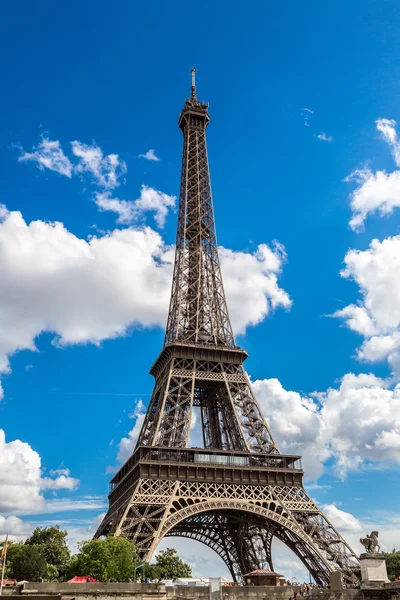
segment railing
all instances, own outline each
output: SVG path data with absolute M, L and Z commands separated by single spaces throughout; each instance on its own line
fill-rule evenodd
M 212 450 L 200 448 L 174 448 L 152 447 L 140 446 L 121 469 L 116 474 L 111 481 L 111 490 L 114 489 L 139 461 L 148 462 L 189 463 L 202 465 L 259 468 L 261 469 L 266 468 L 289 470 L 302 470 L 301 460 L 301 456 L 283 455 L 271 455 L 259 453 L 244 453 L 233 451 Z

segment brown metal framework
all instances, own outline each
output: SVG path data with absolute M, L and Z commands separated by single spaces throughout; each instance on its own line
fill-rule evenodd
M 162 537 L 176 535 L 197 540 L 214 549 L 225 562 L 235 581 L 256 568 L 272 568 L 271 542 L 274 535 L 294 551 L 318 583 L 328 583 L 330 572 L 339 568 L 347 580 L 355 580 L 358 561 L 353 551 L 303 489 L 300 457 L 281 454 L 262 414 L 243 366 L 247 353 L 236 345 L 228 313 L 218 256 L 205 134 L 209 121 L 208 105 L 197 101 L 193 70 L 191 98 L 187 99 L 179 120 L 184 139 L 177 238 L 171 299 L 164 346 L 151 371 L 155 379 L 155 387 L 134 453 L 112 479 L 108 511 L 95 536 L 120 535 L 135 541 L 140 558 L 149 561 Z M 200 410 L 204 448 L 188 448 L 193 407 Z

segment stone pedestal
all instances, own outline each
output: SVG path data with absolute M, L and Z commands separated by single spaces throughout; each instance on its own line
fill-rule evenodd
M 390 582 L 387 575 L 386 562 L 383 553 L 365 553 L 360 555 L 361 578 L 362 582 L 361 587 L 371 587 L 375 587 L 374 584 L 382 584 Z

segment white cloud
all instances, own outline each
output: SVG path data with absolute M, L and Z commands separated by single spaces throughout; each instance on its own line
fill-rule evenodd
M 3 292 L 0 297 L 0 374 L 10 372 L 9 357 L 20 349 L 35 350 L 35 339 L 43 332 L 53 333 L 57 344 L 99 343 L 104 340 L 124 335 L 131 326 L 165 326 L 171 286 L 173 249 L 165 244 L 160 235 L 149 227 L 115 230 L 104 235 L 86 240 L 78 238 L 60 223 L 47 223 L 38 220 L 27 224 L 20 213 L 3 211 L 3 217 L 0 221 L 0 277 Z M 234 329 L 238 332 L 244 332 L 247 326 L 256 324 L 278 306 L 289 307 L 291 302 L 286 292 L 278 286 L 277 278 L 285 258 L 284 250 L 278 245 L 271 249 L 263 243 L 254 254 L 221 249 L 222 268 Z
M 350 202 L 353 213 L 350 223 L 350 227 L 356 231 L 361 230 L 368 215 L 378 211 L 382 215 L 387 215 L 392 213 L 395 208 L 400 206 L 400 171 L 395 171 L 389 174 L 385 171 L 378 171 L 374 173 L 367 167 L 356 170 L 345 179 L 348 181 L 356 181 L 359 185 L 350 196 Z
M 400 167 L 400 143 L 398 139 L 396 128 L 397 124 L 395 120 L 391 120 L 383 118 L 376 120 L 376 126 L 378 130 L 382 135 L 382 138 L 389 144 L 396 166 Z
M 256 396 L 261 406 L 262 411 L 268 421 L 282 453 L 303 454 L 303 464 L 306 475 L 310 480 L 317 479 L 322 472 L 322 464 L 330 455 L 324 436 L 325 425 L 321 416 L 318 403 L 311 398 L 301 396 L 298 392 L 287 391 L 277 379 L 256 380 L 253 385 Z
M 342 532 L 354 532 L 354 531 L 358 532 L 362 530 L 362 526 L 359 520 L 350 513 L 344 511 L 337 508 L 334 504 L 333 504 L 323 506 L 323 511 L 327 518 L 336 528 Z
M 0 430 L 0 513 L 20 512 L 26 510 L 30 510 L 38 512 L 44 508 L 45 504 L 44 498 L 40 492 L 41 466 L 40 456 L 26 443 L 17 440 L 7 443 L 5 439 L 5 434 L 3 430 Z
M 278 277 L 287 259 L 285 249 L 277 243 L 271 248 L 265 244 L 260 244 L 254 253 L 241 252 L 220 248 L 221 267 L 224 279 L 224 284 L 230 316 L 236 333 L 244 333 L 248 326 L 258 324 L 273 310 L 279 307 L 290 309 L 292 302 L 289 296 L 278 284 Z
M 398 355 L 400 348 L 400 236 L 394 236 L 381 241 L 374 239 L 370 244 L 369 248 L 363 251 L 352 249 L 344 256 L 345 267 L 341 275 L 357 283 L 361 293 L 361 297 L 357 305 L 353 304 L 347 306 L 343 309 L 335 312 L 334 316 L 343 319 L 348 327 L 364 337 L 364 342 L 358 352 L 358 356 L 361 360 L 372 361 L 379 361 L 388 359 L 389 363 L 396 372 L 399 366 Z
M 69 476 L 70 474 L 70 470 L 67 468 L 61 467 L 57 469 L 50 470 L 49 473 L 52 476 L 61 476 L 59 475 Z
M 122 438 L 118 446 L 117 462 L 123 465 L 133 452 L 146 414 L 146 409 L 142 400 L 138 400 L 138 401 L 133 412 L 130 416 L 134 420 L 134 424 L 127 437 Z
M 321 132 L 320 134 L 316 135 L 317 139 L 322 140 L 320 141 L 332 142 L 333 140 L 332 136 L 328 136 L 325 132 Z
M 62 498 L 56 498 L 47 500 L 43 510 L 39 512 L 47 514 L 86 510 L 84 511 L 103 510 L 107 507 L 107 498 L 100 496 L 72 499 Z
M 4 517 L 0 515 L 0 535 L 8 535 L 12 536 L 12 539 L 15 539 L 15 536 L 20 536 L 25 534 L 25 526 L 23 522 L 20 518 L 14 516 Z
M 38 513 L 46 511 L 46 501 L 42 493 L 42 489 L 74 489 L 78 483 L 78 480 L 62 476 L 54 480 L 47 478 L 43 479 L 41 471 L 41 460 L 39 455 L 28 443 L 17 440 L 6 442 L 4 430 L 0 430 L 0 513 L 5 514 L 13 513 L 17 514 Z
M 96 194 L 95 199 L 96 205 L 103 211 L 111 211 L 118 214 L 117 222 L 123 224 L 128 225 L 136 222 L 142 220 L 146 212 L 154 212 L 154 219 L 159 228 L 163 228 L 168 214 L 168 210 L 175 207 L 176 197 L 164 193 L 147 186 L 142 185 L 140 197 L 134 201 L 121 200 L 117 198 L 112 198 L 109 192 L 105 192 Z
M 151 149 L 146 152 L 147 153 L 141 154 L 139 154 L 139 158 L 140 157 L 150 161 L 160 161 L 160 157 L 159 159 L 155 154 L 155 153 L 154 149 Z
M 365 166 L 363 168 L 357 169 L 346 178 L 346 181 L 355 181 L 359 186 L 350 194 L 350 202 L 353 213 L 352 217 L 350 221 L 350 225 L 353 230 L 361 230 L 368 215 L 378 211 L 382 215 L 387 215 L 392 213 L 394 209 L 400 206 L 400 171 L 396 170 L 388 174 L 385 170 L 378 170 L 374 173 L 369 167 Z M 397 167 L 400 167 L 400 145 L 395 127 L 397 123 L 393 120 L 383 119 L 376 120 L 376 127 L 390 147 L 392 155 Z
M 310 479 L 315 479 L 322 473 L 324 463 L 329 459 L 333 460 L 334 470 L 339 477 L 345 478 L 348 472 L 356 469 L 366 462 L 392 461 L 400 463 L 400 423 L 398 416 L 400 409 L 400 384 L 393 389 L 389 389 L 389 383 L 371 374 L 354 375 L 350 373 L 343 377 L 338 388 L 331 388 L 324 392 L 305 397 L 296 392 L 285 390 L 277 379 L 255 381 L 254 388 L 264 413 L 282 451 L 286 453 L 301 454 L 306 475 Z
M 113 189 L 119 185 L 119 177 L 126 173 L 126 163 L 119 158 L 118 154 L 111 154 L 104 156 L 101 148 L 94 143 L 90 146 L 77 141 L 71 142 L 73 154 L 80 160 L 74 167 L 75 172 L 80 173 L 87 172 L 92 176 L 96 184 L 105 189 Z
M 76 490 L 79 484 L 79 480 L 74 478 L 63 475 L 61 475 L 54 479 L 48 477 L 42 478 L 40 483 L 41 489 L 46 490 L 55 490 L 66 489 L 71 491 Z
M 117 223 L 124 224 L 131 224 L 135 221 L 134 204 L 132 201 L 121 200 L 117 198 L 112 198 L 110 192 L 103 192 L 95 194 L 95 202 L 98 208 L 102 211 L 110 211 L 118 214 Z
M 304 124 L 306 127 L 310 127 L 309 121 L 310 115 L 314 114 L 315 111 L 308 108 L 304 108 L 305 113 L 303 113 L 304 119 Z
M 154 212 L 154 218 L 157 224 L 160 228 L 164 227 L 166 218 L 168 213 L 168 210 L 175 207 L 176 197 L 166 194 L 147 186 L 142 185 L 140 197 L 134 202 L 134 210 L 139 217 L 146 212 Z
M 73 166 L 68 157 L 64 154 L 59 141 L 50 140 L 47 138 L 43 137 L 37 147 L 33 147 L 33 151 L 31 153 L 25 152 L 18 158 L 19 162 L 26 162 L 31 161 L 36 163 L 40 170 L 47 168 L 60 174 L 72 178 Z
M 18 158 L 19 162 L 34 161 L 41 170 L 47 168 L 67 177 L 71 178 L 74 173 L 82 174 L 87 173 L 91 176 L 94 183 L 104 189 L 113 189 L 119 185 L 119 178 L 126 173 L 127 168 L 125 162 L 119 158 L 118 154 L 111 154 L 104 156 L 103 152 L 99 146 L 94 143 L 91 146 L 78 141 L 71 142 L 73 156 L 77 159 L 73 162 L 65 155 L 58 140 L 53 140 L 43 137 L 37 147 L 33 147 L 33 152 L 25 152 Z
M 394 547 L 398 548 L 398 542 L 400 535 L 400 517 L 399 513 L 393 513 L 379 509 L 372 509 L 358 518 L 351 514 L 338 509 L 333 505 L 330 505 L 321 507 L 334 526 L 343 534 L 346 540 L 354 550 L 358 553 L 365 551 L 359 540 L 374 530 L 379 529 L 379 541 L 382 551 L 390 552 Z
M 43 331 L 55 332 L 59 344 L 97 342 L 125 334 L 128 326 L 138 323 L 147 326 L 164 324 L 170 287 L 172 253 L 157 233 L 149 228 L 117 230 L 102 237 L 93 237 L 88 241 L 80 239 L 65 229 L 61 223 L 52 224 L 34 220 L 28 225 L 19 212 L 9 212 L 0 224 L 0 276 L 3 291 L 0 301 L 0 372 L 6 373 L 9 369 L 7 357 L 22 349 L 35 350 L 35 338 Z

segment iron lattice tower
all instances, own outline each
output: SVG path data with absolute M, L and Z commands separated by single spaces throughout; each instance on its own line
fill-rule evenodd
M 214 549 L 225 562 L 235 581 L 256 568 L 272 568 L 271 539 L 276 536 L 295 552 L 318 583 L 328 584 L 330 572 L 339 569 L 347 580 L 354 580 L 359 561 L 352 550 L 303 489 L 300 457 L 281 454 L 262 414 L 243 366 L 247 353 L 236 345 L 228 313 L 218 256 L 206 142 L 206 129 L 210 120 L 207 104 L 197 101 L 193 69 L 191 97 L 187 99 L 178 121 L 184 138 L 176 250 L 171 298 L 164 347 L 150 371 L 155 379 L 155 386 L 134 453 L 112 479 L 108 512 L 94 536 L 119 535 L 133 540 L 142 559 L 149 561 L 161 539 L 166 536 L 182 536 L 200 541 Z M 189 438 L 193 409 L 200 413 L 204 448 L 189 448 Z

